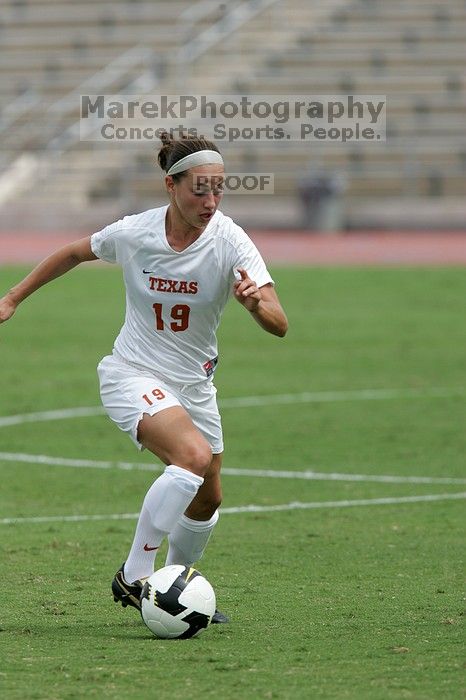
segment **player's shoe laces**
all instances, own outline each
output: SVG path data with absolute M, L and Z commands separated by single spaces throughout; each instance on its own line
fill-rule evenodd
M 112 590 L 115 602 L 121 602 L 123 607 L 131 606 L 139 610 L 141 609 L 140 598 L 143 586 L 142 582 L 138 580 L 130 584 L 125 580 L 123 571 L 124 569 L 124 563 L 117 572 L 112 582 Z

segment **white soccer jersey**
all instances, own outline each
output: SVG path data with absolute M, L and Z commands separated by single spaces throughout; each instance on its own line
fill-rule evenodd
M 166 238 L 165 221 L 168 205 L 135 215 L 125 217 L 91 236 L 91 248 L 96 256 L 110 263 L 118 263 L 122 266 L 126 289 L 126 315 L 124 324 L 114 344 L 114 352 L 127 362 L 149 369 L 173 382 L 189 385 L 204 380 L 211 375 L 217 362 L 217 344 L 216 333 L 221 314 L 232 291 L 238 267 L 244 268 L 259 287 L 273 281 L 258 250 L 245 232 L 228 217 L 217 211 L 199 238 L 184 251 L 178 252 L 171 248 Z

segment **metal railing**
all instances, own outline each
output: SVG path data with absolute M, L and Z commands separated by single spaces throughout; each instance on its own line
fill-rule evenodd
M 224 13 L 224 15 L 209 27 L 196 36 L 189 39 L 184 45 L 179 48 L 174 57 L 173 61 L 175 68 L 174 74 L 177 80 L 178 88 L 181 92 L 189 82 L 192 64 L 211 49 L 227 39 L 253 19 L 282 0 L 244 0 L 243 2 L 239 2 Z M 199 9 L 197 17 L 201 16 L 201 6 L 207 6 L 209 0 L 202 0 L 198 3 Z M 196 17 L 195 6 L 191 16 Z M 189 11 L 186 16 L 189 25 Z

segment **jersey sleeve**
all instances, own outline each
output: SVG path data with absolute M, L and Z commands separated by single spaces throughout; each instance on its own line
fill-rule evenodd
M 103 229 L 91 235 L 91 248 L 93 253 L 99 258 L 110 263 L 116 263 L 118 260 L 118 244 L 119 236 L 123 229 L 123 220 L 121 220 L 108 225 Z
M 274 285 L 274 281 L 270 274 L 262 257 L 256 246 L 243 230 L 238 227 L 238 232 L 232 264 L 232 275 L 237 279 L 241 279 L 237 268 L 243 268 L 259 288 L 267 284 Z

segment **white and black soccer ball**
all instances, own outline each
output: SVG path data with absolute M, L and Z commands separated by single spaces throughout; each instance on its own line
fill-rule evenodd
M 143 586 L 141 597 L 141 615 L 144 622 L 156 637 L 164 639 L 184 639 L 196 636 L 209 625 L 216 608 L 216 602 L 215 593 L 211 585 L 203 575 L 195 569 L 181 565 L 171 565 L 159 569 L 147 579 Z

